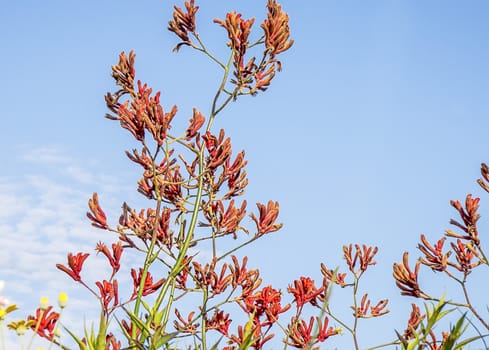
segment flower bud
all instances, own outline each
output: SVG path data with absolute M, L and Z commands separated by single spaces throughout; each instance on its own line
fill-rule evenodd
M 61 292 L 58 297 L 58 303 L 59 307 L 63 309 L 63 308 L 67 306 L 68 300 L 68 296 L 65 292 Z
M 41 297 L 40 302 L 40 309 L 42 310 L 46 310 L 48 308 L 49 304 L 49 299 L 46 297 Z

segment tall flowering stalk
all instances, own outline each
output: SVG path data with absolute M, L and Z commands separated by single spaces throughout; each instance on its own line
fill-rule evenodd
M 212 101 L 208 116 L 195 108 L 185 129 L 173 132 L 172 121 L 179 117 L 177 106 L 164 107 L 161 94 L 136 78 L 136 54 L 132 51 L 120 54 L 118 63 L 112 67 L 112 76 L 119 89 L 104 96 L 109 112 L 105 117 L 117 122 L 133 136 L 140 146 L 125 153 L 128 159 L 140 167 L 142 175 L 137 183 L 139 192 L 155 204 L 150 208 L 136 209 L 125 202 L 117 225 L 111 224 L 102 208 L 102 200 L 95 192 L 89 202 L 88 218 L 94 227 L 115 233 L 118 241 L 110 245 L 99 242 L 95 250 L 104 256 L 111 268 L 110 276 L 92 285 L 84 280 L 82 271 L 89 252 L 68 253 L 68 263 L 56 266 L 86 288 L 98 299 L 102 311 L 98 328 L 82 338 L 72 334 L 81 348 L 118 349 L 121 341 L 115 341 L 108 325 L 117 318 L 129 347 L 156 349 L 175 343 L 189 342 L 205 350 L 208 346 L 208 332 L 224 336 L 230 348 L 249 346 L 260 348 L 273 337 L 269 330 L 291 306 L 282 302 L 282 292 L 270 286 L 262 287 L 258 270 L 247 270 L 245 258 L 242 262 L 232 254 L 242 247 L 280 229 L 282 225 L 278 222 L 279 206 L 277 202 L 257 203 L 258 214 L 248 213 L 247 202 L 239 199 L 248 184 L 244 150 L 234 155 L 230 137 L 222 130 L 214 131 L 212 127 L 216 118 L 230 102 L 241 96 L 265 91 L 275 74 L 275 67 L 281 68 L 280 55 L 292 46 L 287 16 L 276 1 L 269 0 L 266 7 L 267 16 L 258 39 L 251 42 L 253 19 L 245 20 L 236 12 L 228 13 L 225 20 L 214 20 L 228 32 L 229 57 L 222 61 L 208 50 L 197 32 L 196 19 L 199 8 L 193 0 L 184 3 L 184 8 L 176 6 L 168 27 L 180 40 L 174 50 L 188 46 L 208 56 L 222 68 L 221 82 Z M 143 265 L 130 270 L 133 286 L 131 293 L 125 295 L 118 281 L 119 270 L 127 250 L 142 253 L 145 257 Z M 233 321 L 225 310 L 232 303 L 242 308 L 245 325 L 235 325 L 236 334 L 231 332 Z M 201 299 L 201 305 L 188 313 L 181 308 L 192 294 Z M 208 241 L 212 250 L 210 262 L 201 261 L 195 250 L 206 246 Z M 237 245 L 223 251 L 218 245 L 219 240 L 231 236 Z M 249 47 L 263 45 L 262 57 L 249 57 Z M 248 214 L 254 227 L 246 227 L 244 220 Z

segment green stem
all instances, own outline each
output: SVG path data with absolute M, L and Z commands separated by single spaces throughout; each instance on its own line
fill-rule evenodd
M 195 32 L 193 32 L 194 37 L 195 37 L 198 42 L 200 46 L 200 48 L 194 45 L 191 45 L 193 48 L 205 54 L 215 62 L 222 68 L 225 70 L 226 70 L 226 66 L 221 62 L 213 55 L 207 50 L 204 44 L 197 33 Z
M 171 307 L 165 307 L 164 311 L 164 315 L 162 320 L 163 328 L 165 330 L 169 319 Z M 175 281 L 176 280 L 172 279 L 170 294 L 169 299 L 169 305 L 175 300 L 174 296 L 175 290 Z
M 479 314 L 476 309 L 472 306 L 465 283 L 465 277 L 464 279 L 464 283 L 462 283 L 462 287 L 464 295 L 467 305 L 467 307 L 472 313 L 487 330 L 489 330 L 489 325 Z
M 359 346 L 357 336 L 358 317 L 357 312 L 358 305 L 357 296 L 359 280 L 359 275 L 358 277 L 356 273 L 354 273 L 354 283 L 353 290 L 354 310 L 355 310 L 354 315 L 354 323 L 352 331 L 353 341 L 354 339 L 355 350 L 359 350 Z
M 207 349 L 206 342 L 206 310 L 208 299 L 208 292 L 207 287 L 203 288 L 203 299 L 202 308 L 203 312 L 201 322 L 201 328 L 202 340 L 201 338 L 202 349 Z
M 154 224 L 152 236 L 151 243 L 146 255 L 142 274 L 141 275 L 138 292 L 134 309 L 134 315 L 139 318 L 139 313 L 142 297 L 144 286 L 149 268 L 152 263 L 155 259 L 153 253 L 156 243 L 157 231 L 159 223 L 159 219 L 162 199 L 160 194 L 158 182 L 156 181 L 157 177 L 156 170 L 155 158 L 152 156 L 152 167 L 155 190 L 155 192 L 157 203 L 155 214 Z M 136 346 L 136 343 L 133 341 L 136 336 L 136 327 L 133 327 L 131 334 L 131 346 Z M 148 152 L 150 154 L 149 150 L 143 142 L 143 146 Z
M 326 311 L 326 314 L 330 317 L 336 322 L 338 323 L 345 329 L 349 332 L 353 334 L 353 330 L 345 323 L 342 321 L 337 317 L 333 315 L 330 311 Z
M 367 348 L 366 350 L 373 350 L 389 346 L 396 345 L 399 343 L 396 339 L 395 341 L 374 346 L 374 347 Z
M 480 252 L 483 258 L 484 263 L 489 266 L 489 262 L 483 249 L 481 249 L 483 248 L 479 246 L 478 249 L 479 247 L 479 252 Z
M 217 261 L 221 260 L 227 256 L 244 247 L 245 246 L 250 244 L 260 237 L 262 236 L 254 236 L 254 237 L 247 241 L 233 248 L 218 258 Z
M 201 202 L 204 184 L 204 177 L 203 175 L 205 166 L 204 163 L 204 154 L 205 144 L 202 144 L 199 150 L 198 155 L 199 158 L 198 163 L 199 173 L 197 191 L 193 205 L 192 215 L 185 239 L 180 248 L 179 253 L 167 280 L 165 282 L 159 297 L 161 303 L 170 285 L 174 285 L 175 281 L 174 280 L 184 267 L 183 261 L 186 255 L 193 237 L 197 222 L 201 209 Z M 218 91 L 215 96 L 213 101 L 211 114 L 206 128 L 206 132 L 209 131 L 216 116 L 216 106 L 221 92 L 227 80 L 229 69 L 226 69 L 225 73 Z M 170 309 L 173 302 L 170 298 L 167 302 L 166 309 Z

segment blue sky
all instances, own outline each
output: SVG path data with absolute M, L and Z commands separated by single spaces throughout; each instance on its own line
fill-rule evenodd
M 486 43 L 489 30 L 489 5 L 484 1 L 459 2 L 455 1 L 316 1 L 302 2 L 282 0 L 283 8 L 289 13 L 294 46 L 282 58 L 284 68 L 266 93 L 237 101 L 218 117 L 216 128 L 224 128 L 232 138 L 234 150 L 246 149 L 250 182 L 246 196 L 249 203 L 271 199 L 280 201 L 283 229 L 242 252 L 250 256 L 250 265 L 260 267 L 265 281 L 283 289 L 301 274 L 319 278 L 321 261 L 332 267 L 342 264 L 341 246 L 352 242 L 380 246 L 376 265 L 365 280 L 365 289 L 373 299 L 390 298 L 392 312 L 383 320 L 366 322 L 363 336 L 365 348 L 394 337 L 393 328 L 403 329 L 411 300 L 400 297 L 391 277 L 392 263 L 401 259 L 403 250 L 410 250 L 414 258 L 420 233 L 424 233 L 433 241 L 441 237 L 455 211 L 449 207 L 449 199 L 464 199 L 467 192 L 482 196 L 481 235 L 485 226 L 486 198 L 475 182 L 481 161 L 489 161 L 488 138 L 489 49 Z M 113 238 L 91 228 L 85 217 L 87 199 L 96 190 L 115 223 L 122 201 L 136 199 L 137 169 L 126 160 L 123 151 L 134 147 L 130 137 L 113 122 L 105 119 L 104 94 L 115 89 L 109 73 L 120 51 L 136 50 L 138 78 L 162 93 L 163 106 L 179 105 L 179 119 L 185 124 L 194 105 L 206 115 L 219 78 L 219 69 L 204 57 L 183 47 L 179 54 L 170 52 L 177 40 L 165 29 L 172 12 L 172 2 L 86 1 L 12 1 L 4 4 L 0 14 L 2 82 L 0 92 L 2 104 L 0 196 L 0 278 L 7 283 L 3 293 L 27 310 L 34 307 L 42 294 L 54 299 L 61 289 L 73 294 L 73 322 L 77 311 L 89 306 L 89 299 L 53 266 L 64 261 L 67 251 L 92 251 L 96 242 Z M 217 0 L 209 4 L 200 1 L 199 33 L 219 55 L 225 54 L 225 32 L 211 21 L 234 9 L 262 20 L 266 1 L 246 2 Z M 436 281 L 429 270 L 421 280 L 443 291 L 453 287 L 442 278 Z M 350 297 L 338 289 L 336 296 L 339 310 L 349 314 Z M 350 341 L 345 336 L 323 348 L 347 347 Z M 473 285 L 476 301 L 484 295 Z M 368 334 L 382 326 L 382 334 Z

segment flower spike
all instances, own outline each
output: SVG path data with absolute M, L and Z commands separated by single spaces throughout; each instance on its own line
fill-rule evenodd
M 174 5 L 173 19 L 169 21 L 168 26 L 168 30 L 176 34 L 182 41 L 174 47 L 173 51 L 176 52 L 179 50 L 182 45 L 192 45 L 192 41 L 190 40 L 189 33 L 195 33 L 196 27 L 196 13 L 200 7 L 194 5 L 194 0 L 192 0 L 189 2 L 185 1 L 184 5 L 185 5 L 186 12 L 179 7 Z
M 101 208 L 98 199 L 98 194 L 94 192 L 92 198 L 88 201 L 90 212 L 87 212 L 87 217 L 92 221 L 92 225 L 95 227 L 102 229 L 106 229 L 108 228 L 106 216 L 104 212 Z
M 66 273 L 76 281 L 81 282 L 80 272 L 81 272 L 84 262 L 89 255 L 88 253 L 82 253 L 80 252 L 75 255 L 71 253 L 68 254 L 68 262 L 69 268 L 61 264 L 56 264 L 56 267 Z
M 396 284 L 401 291 L 401 294 L 404 295 L 412 296 L 417 298 L 430 299 L 430 297 L 422 291 L 418 283 L 418 274 L 421 262 L 418 260 L 415 266 L 414 272 L 410 269 L 409 265 L 408 256 L 408 252 L 403 253 L 403 260 L 402 264 L 394 263 L 393 270 L 394 270 L 393 275 L 396 281 Z
M 257 206 L 259 210 L 259 219 L 252 213 L 250 215 L 252 220 L 256 223 L 257 229 L 257 236 L 259 236 L 279 230 L 283 225 L 282 223 L 277 224 L 276 222 L 279 212 L 279 203 L 270 200 L 266 206 L 263 204 L 257 202 Z

